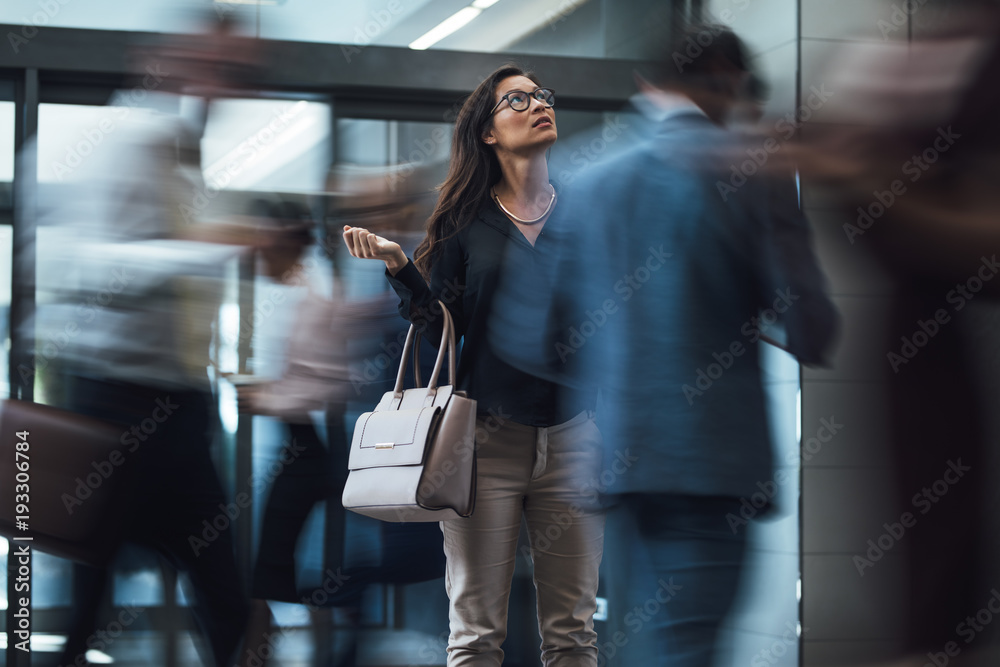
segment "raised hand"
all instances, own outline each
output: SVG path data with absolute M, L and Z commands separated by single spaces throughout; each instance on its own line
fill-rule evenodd
M 343 233 L 344 240 L 351 255 L 358 258 L 383 260 L 390 273 L 394 274 L 406 265 L 408 261 L 405 254 L 398 244 L 368 231 L 367 229 L 345 225 Z

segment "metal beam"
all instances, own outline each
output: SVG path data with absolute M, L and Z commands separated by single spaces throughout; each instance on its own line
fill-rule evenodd
M 501 64 L 514 61 L 535 71 L 552 87 L 559 91 L 561 106 L 594 110 L 616 108 L 633 93 L 632 70 L 641 63 L 628 60 L 590 59 L 502 53 L 480 53 L 437 50 L 415 51 L 406 48 L 294 42 L 273 40 L 255 40 L 266 52 L 268 66 L 259 81 L 260 88 L 304 92 L 329 92 L 367 97 L 380 94 L 395 101 L 437 102 L 441 95 L 457 97 L 468 93 L 489 73 Z M 38 28 L 34 36 L 14 49 L 0 49 L 0 68 L 37 68 L 41 73 L 43 86 L 50 80 L 68 79 L 78 82 L 91 76 L 106 83 L 127 76 L 127 54 L 134 45 L 164 38 L 161 34 L 64 28 Z M 26 26 L 0 24 L 0 35 L 21 34 Z
M 34 369 L 31 353 L 34 347 L 34 334 L 25 327 L 33 318 L 35 307 L 36 245 L 35 194 L 37 183 L 37 145 L 34 140 L 38 127 L 39 71 L 29 67 L 16 87 L 15 104 L 15 150 L 17 157 L 14 170 L 13 215 L 13 249 L 11 267 L 11 283 L 12 287 L 9 329 L 11 348 L 9 371 L 10 397 L 33 401 L 34 372 L 22 378 L 21 369 Z

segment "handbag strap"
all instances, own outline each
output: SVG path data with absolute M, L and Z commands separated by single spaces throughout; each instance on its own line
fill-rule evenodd
M 447 308 L 442 303 L 441 307 L 446 319 L 446 323 L 442 330 L 442 343 L 445 343 L 445 334 L 447 334 L 448 349 L 449 385 L 454 386 L 456 383 L 456 343 L 454 333 L 454 320 Z M 421 387 L 420 364 L 420 343 L 423 336 L 417 331 L 413 348 L 414 375 L 416 387 Z M 440 362 L 440 348 L 439 350 L 439 356 L 434 368 L 435 378 L 438 371 L 438 366 Z M 436 388 L 436 382 L 434 386 Z
M 453 319 L 447 307 L 438 300 L 441 309 L 443 321 L 442 335 L 433 371 L 427 386 L 429 390 L 428 395 L 428 402 L 432 402 L 436 392 L 441 369 L 447 353 L 449 368 L 449 384 L 453 386 L 456 381 L 455 349 L 456 345 Z M 419 365 L 419 353 L 417 349 L 421 335 L 416 331 L 415 326 L 411 323 L 403 349 L 393 394 L 393 399 L 390 409 L 397 409 L 402 399 L 404 378 L 409 356 L 414 355 L 416 387 L 420 388 Z

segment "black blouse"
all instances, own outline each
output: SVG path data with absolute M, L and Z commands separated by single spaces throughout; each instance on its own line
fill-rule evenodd
M 594 410 L 597 392 L 572 390 L 522 371 L 504 362 L 495 354 L 488 340 L 488 322 L 507 253 L 506 265 L 529 271 L 540 265 L 539 249 L 533 246 L 491 199 L 480 210 L 476 218 L 444 243 L 433 266 L 429 286 L 411 261 L 394 276 L 386 272 L 390 283 L 400 298 L 399 310 L 402 316 L 417 325 L 417 329 L 435 343 L 440 340 L 442 322 L 429 307 L 436 298 L 447 305 L 455 323 L 456 337 L 464 337 L 457 372 L 457 388 L 477 400 L 477 414 L 537 427 L 548 427 L 567 421 L 583 410 Z M 539 327 L 541 323 L 523 322 L 524 328 Z

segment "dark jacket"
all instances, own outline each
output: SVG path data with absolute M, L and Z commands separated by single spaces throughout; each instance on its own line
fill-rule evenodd
M 546 229 L 556 261 L 546 270 L 552 291 L 525 283 L 517 267 L 508 267 L 494 322 L 493 341 L 508 362 L 563 382 L 601 387 L 598 420 L 605 437 L 607 457 L 600 490 L 610 493 L 667 493 L 747 497 L 772 478 L 772 458 L 759 364 L 760 334 L 776 335 L 775 315 L 786 321 L 789 349 L 807 362 L 820 362 L 833 337 L 837 319 L 809 243 L 809 233 L 794 196 L 763 177 L 751 178 L 725 198 L 718 184 L 730 182 L 732 160 L 741 153 L 737 138 L 697 113 L 684 113 L 664 121 L 653 135 L 578 175 Z M 544 330 L 529 347 L 505 345 L 508 330 L 524 318 L 545 320 Z M 551 291 L 554 301 L 544 302 L 534 296 Z
M 594 408 L 595 392 L 567 392 L 555 383 L 515 368 L 497 357 L 489 343 L 486 334 L 505 253 L 528 273 L 524 277 L 531 281 L 531 273 L 542 265 L 540 254 L 490 199 L 482 206 L 476 218 L 444 243 L 433 266 L 429 286 L 411 261 L 394 276 L 386 275 L 400 298 L 399 312 L 436 344 L 441 334 L 441 318 L 430 308 L 434 300 L 439 300 L 447 306 L 454 319 L 457 337 L 464 338 L 456 377 L 458 388 L 477 400 L 477 414 L 534 426 L 550 426 L 567 421 L 582 410 Z M 523 322 L 519 328 L 529 330 L 531 322 Z M 519 332 L 514 331 L 512 344 L 516 345 Z

